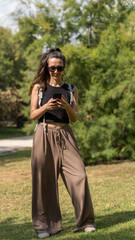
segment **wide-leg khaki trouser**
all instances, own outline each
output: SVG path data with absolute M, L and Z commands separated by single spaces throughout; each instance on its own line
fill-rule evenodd
M 43 124 L 39 124 L 34 136 L 33 142 L 32 157 L 32 215 L 33 225 L 36 233 L 48 232 L 50 234 L 54 234 L 62 229 L 62 221 L 60 209 L 59 205 L 58 188 L 58 177 L 60 173 L 67 189 L 71 197 L 72 201 L 75 211 L 76 223 L 77 227 L 76 227 L 75 231 L 82 229 L 86 226 L 94 223 L 94 213 L 92 203 L 88 186 L 87 178 L 84 166 L 82 159 L 78 150 L 77 144 L 73 134 L 72 130 L 69 125 L 61 126 L 63 127 L 53 128 L 48 126 L 45 131 L 43 128 Z

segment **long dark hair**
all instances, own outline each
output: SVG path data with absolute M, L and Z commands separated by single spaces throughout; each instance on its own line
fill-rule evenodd
M 59 48 L 52 48 L 47 51 L 47 52 L 42 55 L 38 69 L 35 77 L 30 87 L 29 94 L 30 96 L 32 92 L 32 90 L 35 84 L 40 84 L 40 89 L 41 87 L 43 92 L 46 87 L 47 83 L 49 83 L 50 79 L 50 77 L 48 69 L 48 62 L 49 58 L 57 58 L 62 59 L 64 68 L 65 66 L 65 56 L 64 56 Z

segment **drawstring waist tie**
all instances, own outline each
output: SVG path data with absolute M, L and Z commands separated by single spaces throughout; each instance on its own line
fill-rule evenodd
M 64 137 L 64 135 L 67 139 L 68 137 L 68 135 L 64 128 L 65 126 L 69 126 L 69 124 L 63 124 L 65 123 L 61 124 L 57 124 L 43 123 L 39 123 L 44 126 L 43 127 L 43 128 L 46 133 L 48 133 L 48 128 L 55 130 L 57 130 L 56 135 L 56 141 L 58 145 L 59 145 L 62 150 L 66 150 L 67 149 Z

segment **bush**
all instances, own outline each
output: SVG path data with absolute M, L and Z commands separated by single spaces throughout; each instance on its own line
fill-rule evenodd
M 18 128 L 19 128 L 23 127 L 24 123 L 26 120 L 26 119 L 21 113 L 21 111 L 23 107 L 23 105 L 21 101 L 19 96 L 18 91 L 16 88 L 9 88 L 5 90 L 7 91 L 1 91 L 0 94 L 0 113 L 1 111 L 0 117 L 0 121 L 7 121 L 11 122 L 11 121 L 15 122 Z

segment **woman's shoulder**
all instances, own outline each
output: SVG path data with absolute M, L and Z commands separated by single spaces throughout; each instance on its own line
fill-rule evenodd
M 78 89 L 76 85 L 74 85 L 74 90 L 77 91 Z
M 37 91 L 35 92 L 39 91 L 40 85 L 38 84 L 34 84 L 33 89 L 33 91 Z
M 76 95 L 77 97 L 78 93 L 78 89 L 74 84 L 74 90 L 73 88 L 74 95 Z

